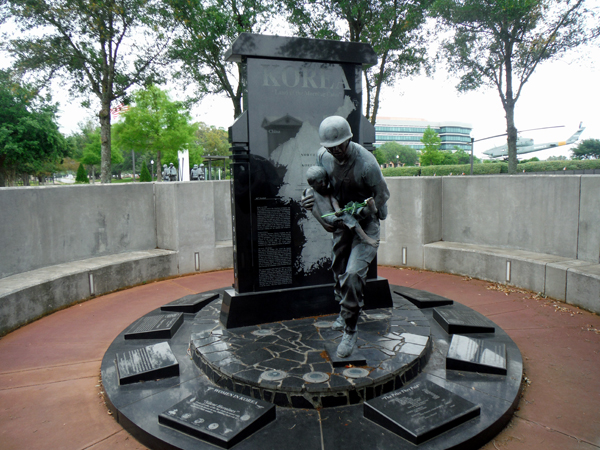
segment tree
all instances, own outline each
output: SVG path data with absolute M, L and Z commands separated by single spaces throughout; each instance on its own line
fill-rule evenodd
M 382 162 L 379 164 L 392 163 L 396 164 L 399 163 L 409 166 L 414 166 L 419 158 L 416 150 L 408 146 L 400 144 L 396 142 L 387 142 L 377 149 L 382 154 Z
M 440 165 L 444 163 L 445 157 L 444 153 L 439 151 L 439 148 L 441 144 L 441 139 L 435 130 L 434 131 L 429 125 L 422 136 L 421 141 L 423 143 L 424 147 L 420 156 L 420 162 L 422 166 L 433 165 Z
M 151 182 L 152 180 L 152 178 L 148 169 L 147 165 L 145 164 L 146 163 L 142 164 L 142 167 L 139 179 L 140 182 Z
M 196 135 L 196 142 L 198 147 L 202 149 L 202 155 L 206 156 L 210 155 L 215 156 L 224 156 L 228 157 L 231 154 L 228 139 L 228 133 L 224 129 L 213 126 L 209 126 L 203 123 L 199 123 Z M 229 166 L 229 158 L 221 161 L 216 161 L 210 165 L 216 167 L 222 167 L 225 171 Z
M 427 9 L 431 4 L 432 0 L 336 0 L 332 1 L 314 0 L 303 1 L 287 0 L 286 6 L 290 14 L 289 21 L 295 28 L 295 32 L 301 36 L 370 43 L 378 57 L 378 64 L 365 72 L 366 89 L 365 116 L 375 125 L 382 86 L 393 83 L 396 79 L 418 73 L 422 67 L 428 69 L 426 61 L 427 46 L 422 28 L 427 15 Z
M 101 165 L 102 159 L 101 131 L 99 127 L 96 127 L 91 130 L 86 130 L 87 135 L 85 140 L 83 143 L 83 147 L 80 160 L 84 165 L 91 167 L 92 175 L 91 173 L 92 183 L 96 181 L 96 176 L 95 171 L 96 167 Z M 111 164 L 117 164 L 123 161 L 123 157 L 119 149 L 112 149 L 111 154 Z
M 232 100 L 235 119 L 242 113 L 242 64 L 225 62 L 225 52 L 241 32 L 262 32 L 274 14 L 275 3 L 271 0 L 166 0 L 172 10 L 179 32 L 170 49 L 169 55 L 172 59 L 181 63 L 181 69 L 178 73 L 178 77 L 193 80 L 197 86 L 197 93 L 200 98 L 209 93 L 215 94 L 224 93 Z
M 600 159 L 600 140 L 596 139 L 587 139 L 580 142 L 576 147 L 572 149 L 572 159 L 576 160 L 591 159 Z
M 132 95 L 135 105 L 122 114 L 123 120 L 115 124 L 115 140 L 119 147 L 139 153 L 149 153 L 156 156 L 157 167 L 161 168 L 163 157 L 172 161 L 177 160 L 177 151 L 192 147 L 195 137 L 196 125 L 190 122 L 191 118 L 189 112 L 183 103 L 171 100 L 166 92 L 151 84 L 147 89 L 137 91 Z M 159 169 L 156 176 L 159 182 L 162 177 Z
M 65 139 L 58 129 L 56 121 L 56 106 L 50 103 L 48 99 L 41 98 L 32 86 L 21 84 L 15 80 L 15 76 L 10 71 L 0 70 L 0 186 L 13 183 L 17 175 L 24 175 L 23 181 L 28 185 L 29 175 L 40 175 L 46 172 L 54 172 L 53 167 L 61 162 L 62 158 L 67 155 L 68 148 Z
M 9 18 L 14 20 L 26 34 L 12 40 L 7 32 L 2 35 L 5 46 L 16 60 L 15 67 L 21 72 L 36 72 L 44 81 L 54 77 L 70 81 L 72 94 L 95 95 L 100 103 L 99 118 L 101 129 L 102 160 L 101 165 L 102 183 L 111 182 L 111 103 L 115 100 L 124 98 L 131 87 L 136 84 L 142 84 L 157 77 L 156 64 L 166 48 L 167 40 L 163 31 L 170 28 L 164 23 L 160 0 L 95 0 L 91 2 L 76 0 L 4 0 L 0 23 L 5 23 Z
M 89 180 L 83 164 L 84 163 L 80 163 L 78 168 L 77 170 L 76 179 L 76 183 L 84 183 L 89 184 Z
M 496 1 L 464 0 L 437 0 L 434 9 L 445 25 L 454 29 L 454 35 L 444 42 L 443 48 L 450 71 L 460 75 L 460 81 L 457 87 L 459 91 L 474 90 L 486 85 L 497 89 L 506 115 L 509 173 L 516 173 L 517 163 L 517 129 L 515 123 L 515 106 L 524 86 L 540 63 L 559 57 L 569 50 L 587 41 L 591 34 L 585 22 L 590 14 L 582 0 L 565 1 L 557 0 L 504 0 Z

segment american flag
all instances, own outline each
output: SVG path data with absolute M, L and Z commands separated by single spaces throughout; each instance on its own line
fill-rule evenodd
M 120 103 L 120 104 L 110 110 L 112 118 L 115 119 L 123 112 L 125 112 L 131 108 L 127 105 L 122 104 L 124 103 Z

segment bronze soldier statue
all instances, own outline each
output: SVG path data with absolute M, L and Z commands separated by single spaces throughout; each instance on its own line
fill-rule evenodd
M 353 135 L 347 121 L 341 116 L 331 116 L 322 121 L 319 128 L 320 143 L 323 147 L 318 151 L 317 166 L 323 167 L 327 173 L 331 187 L 330 195 L 342 206 L 346 206 L 364 202 L 372 198 L 374 206 L 365 209 L 364 218 L 359 218 L 359 225 L 369 239 L 365 240 L 350 227 L 336 227 L 333 231 L 333 244 L 332 267 L 335 283 L 334 294 L 341 307 L 340 314 L 332 328 L 344 332 L 342 340 L 337 349 L 338 356 L 344 358 L 351 355 L 357 340 L 357 324 L 361 309 L 364 304 L 363 293 L 369 266 L 375 257 L 378 245 L 373 245 L 380 237 L 380 221 L 387 217 L 387 201 L 390 195 L 387 185 L 374 155 L 358 144 L 350 140 Z M 311 211 L 315 203 L 314 193 L 309 188 L 302 197 L 302 206 Z M 331 232 L 331 227 L 324 227 Z

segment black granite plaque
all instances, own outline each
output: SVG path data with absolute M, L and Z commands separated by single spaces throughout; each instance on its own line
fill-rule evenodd
M 446 368 L 452 370 L 468 371 L 472 372 L 507 375 L 506 360 L 506 348 L 505 344 L 496 342 L 490 340 L 478 339 L 466 336 L 454 335 L 452 338 L 446 359 Z
M 242 440 L 251 435 L 272 421 L 276 418 L 276 405 L 237 393 L 214 387 L 204 387 L 191 396 L 176 404 L 159 415 L 158 419 L 159 423 L 223 448 L 230 448 Z
M 355 348 L 350 356 L 345 358 L 341 358 L 337 356 L 337 349 L 338 343 L 332 344 L 325 344 L 325 350 L 327 351 L 331 364 L 335 367 L 344 367 L 349 365 L 356 366 L 364 366 L 367 364 L 366 359 L 366 355 L 356 346 Z
M 471 419 L 480 415 L 480 407 L 428 380 L 422 380 L 364 403 L 364 416 L 376 423 L 416 445 L 420 444 Z
M 165 314 L 148 315 L 135 322 L 124 335 L 124 339 L 169 339 L 173 337 L 183 322 L 183 314 L 179 313 L 169 313 Z
M 470 309 L 465 308 L 441 307 L 433 309 L 433 317 L 444 329 L 449 334 L 489 333 L 494 333 L 495 329 L 494 325 L 476 312 Z
M 444 297 L 428 292 L 407 287 L 395 287 L 394 293 L 400 295 L 408 300 L 420 309 L 449 305 L 453 305 L 453 301 Z
M 170 377 L 179 375 L 179 364 L 168 343 L 162 342 L 156 344 L 131 350 L 121 353 L 116 354 L 115 362 L 117 370 L 117 375 L 120 385 L 130 384 L 135 382 L 151 380 Z
M 161 306 L 161 311 L 165 311 L 186 313 L 190 313 L 194 314 L 201 310 L 205 306 L 215 299 L 219 297 L 219 293 L 210 292 L 206 293 L 202 293 L 189 295 L 169 303 L 165 305 Z

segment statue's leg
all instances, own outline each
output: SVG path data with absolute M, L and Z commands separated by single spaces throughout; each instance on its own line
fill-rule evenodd
M 347 261 L 345 272 L 339 276 L 337 282 L 341 296 L 341 314 L 346 322 L 346 329 L 351 332 L 356 330 L 356 326 L 361 309 L 363 306 L 363 293 L 366 282 L 367 273 L 370 265 L 377 253 L 377 249 L 361 240 L 355 233 L 352 242 L 352 246 L 349 257 Z M 372 239 L 379 240 L 379 225 L 378 221 L 370 221 L 363 225 L 364 232 Z
M 334 276 L 334 298 L 337 303 L 342 303 L 342 295 L 340 283 L 340 276 L 344 274 L 352 247 L 353 237 L 354 233 L 347 229 L 336 229 L 333 233 L 333 239 L 332 262 L 331 268 Z M 345 322 L 341 313 L 332 326 L 332 329 L 336 331 L 342 331 L 345 327 Z

